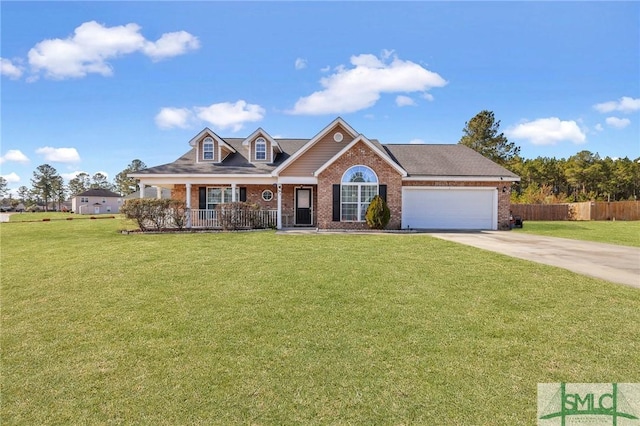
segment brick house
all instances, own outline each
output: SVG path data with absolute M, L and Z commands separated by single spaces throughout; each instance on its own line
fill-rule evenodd
M 390 229 L 509 229 L 510 187 L 519 177 L 467 147 L 459 144 L 436 145 L 384 144 L 358 133 L 341 118 L 337 118 L 311 139 L 276 139 L 260 128 L 245 138 L 222 138 L 206 127 L 189 141 L 190 150 L 174 162 L 138 171 L 128 175 L 139 180 L 139 184 L 171 189 L 172 198 L 185 201 L 190 212 L 188 222 L 191 227 L 211 227 L 216 205 L 237 201 L 246 201 L 260 206 L 278 228 L 295 227 L 315 227 L 321 229 L 367 229 L 364 215 L 370 200 L 377 194 L 385 199 L 391 211 Z

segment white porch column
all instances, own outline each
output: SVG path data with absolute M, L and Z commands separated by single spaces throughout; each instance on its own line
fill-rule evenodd
M 189 209 L 191 208 L 191 191 L 192 185 L 191 183 L 187 183 L 186 186 L 186 208 Z
M 162 187 L 158 186 L 156 188 L 156 193 L 157 199 L 161 199 L 162 197 Z
M 185 184 L 186 188 L 186 201 L 185 199 L 186 205 L 186 225 L 187 229 L 192 227 L 191 208 L 191 188 L 192 184 L 191 183 L 187 183 Z
M 277 229 L 282 229 L 282 186 L 281 184 L 277 184 Z
M 234 202 L 239 201 L 236 198 L 236 184 L 234 183 L 231 184 L 232 192 L 232 200 L 230 201 Z
M 138 198 L 144 198 L 144 193 L 145 185 L 143 181 L 139 181 L 139 183 L 140 197 Z

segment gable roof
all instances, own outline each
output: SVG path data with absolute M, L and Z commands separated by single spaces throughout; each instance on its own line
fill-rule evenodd
M 253 133 L 243 140 L 242 145 L 245 146 L 249 146 L 250 142 L 259 135 L 260 135 L 270 142 L 272 149 L 276 147 L 279 152 L 283 152 L 277 141 L 271 137 L 268 133 L 261 128 L 256 129 Z
M 75 195 L 75 197 L 81 196 L 86 197 L 101 197 L 122 198 L 121 195 L 109 190 L 100 188 L 90 189 L 81 193 Z
M 371 150 L 386 162 L 403 176 L 407 176 L 407 172 L 396 162 L 389 157 L 386 151 L 385 152 L 379 144 L 375 144 L 362 135 L 360 135 L 342 149 L 333 157 L 326 162 L 318 169 L 314 172 L 314 176 L 318 176 L 323 171 L 336 161 L 356 144 L 361 142 L 368 146 Z
M 230 151 L 235 152 L 235 149 L 225 142 L 226 141 L 217 135 L 217 134 L 207 127 L 206 127 L 189 141 L 189 145 L 193 147 L 197 146 L 197 142 L 206 135 L 211 137 L 216 140 L 221 144 L 229 149 Z
M 467 146 L 459 144 L 388 144 L 383 146 L 386 152 L 399 164 L 405 169 L 410 177 L 437 177 L 441 176 L 464 177 L 500 177 L 519 180 L 519 177 L 505 168 L 490 160 Z
M 356 138 L 359 134 L 340 117 L 339 116 L 312 138 L 300 149 L 298 150 L 275 169 L 273 173 L 277 175 L 282 170 L 288 166 L 313 146 L 335 127 L 340 124 L 352 137 Z

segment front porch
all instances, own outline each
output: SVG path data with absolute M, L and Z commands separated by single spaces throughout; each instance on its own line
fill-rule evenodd
M 187 209 L 186 227 L 196 229 L 229 229 L 270 228 L 317 227 L 318 216 L 318 187 L 314 184 L 305 184 L 249 183 L 240 179 L 236 181 L 226 181 L 187 183 L 167 183 L 161 186 L 170 189 L 172 199 L 185 201 Z M 236 204 L 236 202 L 248 203 L 256 209 L 235 209 L 232 213 L 223 206 Z M 140 181 L 140 185 L 150 184 L 151 182 Z M 231 220 L 234 226 L 228 226 Z
M 203 209 L 189 209 L 187 215 L 187 227 L 194 229 L 253 229 L 276 228 L 278 223 L 277 218 L 277 210 L 273 209 L 263 210 L 247 210 Z

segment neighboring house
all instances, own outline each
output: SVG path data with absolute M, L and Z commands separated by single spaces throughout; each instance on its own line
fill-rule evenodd
M 370 200 L 378 194 L 385 199 L 391 211 L 390 229 L 508 229 L 511 185 L 519 177 L 467 147 L 459 144 L 438 145 L 426 144 L 382 144 L 357 132 L 341 118 L 337 118 L 311 139 L 290 139 L 274 138 L 260 127 L 246 138 L 222 138 L 206 127 L 189 141 L 190 150 L 174 162 L 138 171 L 128 175 L 138 179 L 141 186 L 148 185 L 172 189 L 172 198 L 185 201 L 191 213 L 188 219 L 190 227 L 205 227 L 211 225 L 205 220 L 214 214 L 216 205 L 236 201 L 255 203 L 272 213 L 278 228 L 294 226 L 315 227 L 322 229 L 366 229 L 365 213 Z
M 118 213 L 123 202 L 123 197 L 117 193 L 104 189 L 90 189 L 72 197 L 72 201 L 71 208 L 74 213 L 83 214 L 95 214 Z
M 171 189 L 158 187 L 146 187 L 144 191 L 144 195 L 142 198 L 152 198 L 171 199 Z M 140 190 L 139 190 L 125 196 L 124 200 L 141 198 L 140 196 Z M 157 192 L 160 191 L 160 193 Z

